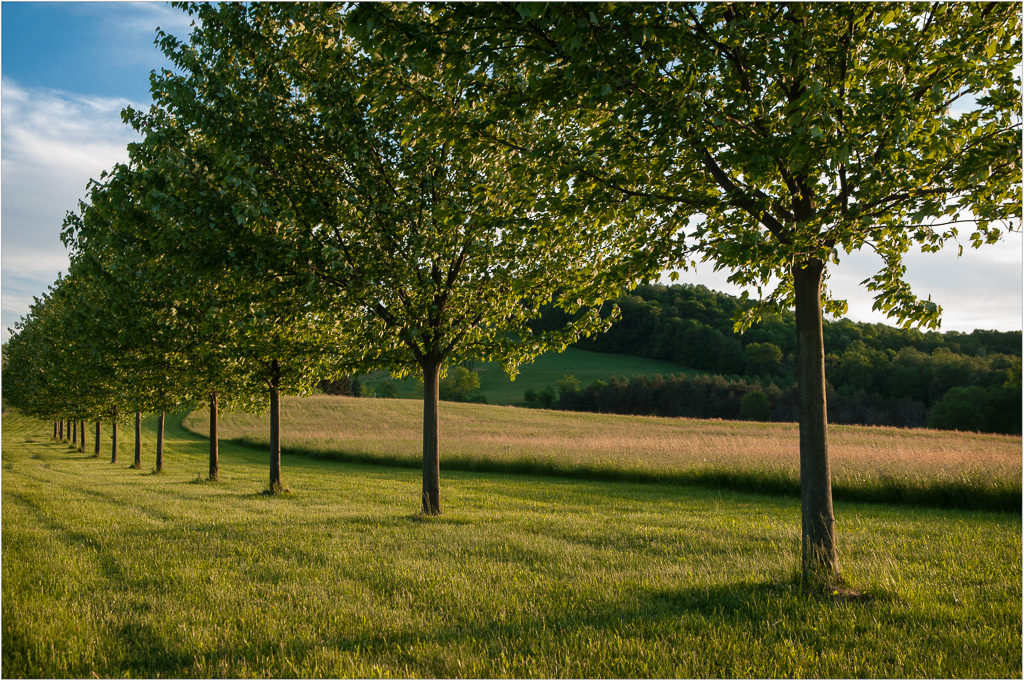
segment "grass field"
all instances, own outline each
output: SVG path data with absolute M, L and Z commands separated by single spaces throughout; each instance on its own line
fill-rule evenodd
M 629 377 L 696 373 L 681 366 L 664 361 L 626 355 L 591 352 L 574 348 L 569 348 L 561 353 L 545 353 L 533 362 L 521 367 L 515 381 L 510 380 L 498 364 L 488 362 L 479 364 L 480 391 L 486 396 L 489 404 L 507 405 L 524 403 L 524 392 L 529 389 L 539 391 L 549 386 L 554 386 L 565 374 L 573 374 L 585 386 L 597 380 L 607 380 L 613 377 Z M 402 382 L 400 390 L 403 397 L 411 397 L 417 386 L 417 379 L 413 377 Z M 388 376 L 385 372 L 379 372 L 361 379 L 372 387 Z
M 796 496 L 799 492 L 798 430 L 796 424 L 719 421 L 576 413 L 443 402 L 440 412 L 441 470 L 468 470 L 593 477 L 625 481 L 652 480 Z M 881 501 L 1021 512 L 1021 438 L 999 435 L 852 426 L 832 426 L 830 448 L 835 497 L 855 501 Z M 422 404 L 414 401 L 319 396 L 305 399 L 284 398 L 282 409 L 282 450 L 351 462 L 380 463 L 417 467 L 421 465 Z M 269 447 L 268 418 L 233 413 L 221 419 L 220 432 L 223 439 L 237 439 L 261 448 Z M 208 434 L 208 412 L 198 410 L 185 420 L 185 426 L 202 435 Z
M 2 663 L 4 677 L 258 677 L 1017 677 L 1021 675 L 1021 516 L 837 502 L 842 566 L 859 599 L 804 594 L 792 580 L 798 561 L 799 504 L 796 500 L 676 486 L 461 472 L 443 472 L 446 514 L 434 520 L 418 517 L 419 472 L 294 457 L 285 459 L 284 480 L 291 493 L 266 497 L 266 454 L 225 442 L 222 448 L 222 483 L 204 483 L 207 443 L 181 428 L 179 418 L 168 418 L 166 472 L 158 475 L 89 457 L 49 438 L 49 425 L 7 413 L 3 419 Z M 153 462 L 153 419 L 146 420 L 144 464 Z

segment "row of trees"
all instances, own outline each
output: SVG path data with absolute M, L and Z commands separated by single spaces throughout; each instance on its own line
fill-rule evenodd
M 279 416 L 280 394 L 308 392 L 319 380 L 383 367 L 398 375 L 416 371 L 424 379 L 424 514 L 440 513 L 437 409 L 442 368 L 469 358 L 501 361 L 510 371 L 526 359 L 608 325 L 593 312 L 607 297 L 656 270 L 663 257 L 639 247 L 641 237 L 672 232 L 643 208 L 600 201 L 601 188 L 569 190 L 563 181 L 537 173 L 533 160 L 440 125 L 446 107 L 484 101 L 460 81 L 425 83 L 396 64 L 370 58 L 341 33 L 346 15 L 329 6 L 189 6 L 184 8 L 200 20 L 187 44 L 162 34 L 160 44 L 179 72 L 154 75 L 154 106 L 147 112 L 127 110 L 124 116 L 144 138 L 129 149 L 131 160 L 92 183 L 88 201 L 66 219 L 65 241 L 73 250 L 71 270 L 33 310 L 8 349 L 8 366 L 31 367 L 52 382 L 54 404 L 44 402 L 26 380 L 25 399 L 8 400 L 39 414 L 116 418 L 126 412 L 157 411 L 210 398 L 212 419 L 220 408 L 265 408 L 269 396 L 271 419 L 271 491 L 281 490 Z M 533 334 L 525 324 L 544 305 L 561 305 L 574 317 L 561 328 Z M 24 356 L 41 345 L 52 355 L 48 366 Z M 526 120 L 509 122 L 510 131 L 533 124 Z
M 130 161 L 96 182 L 64 235 L 74 252 L 71 270 L 20 326 L 12 352 L 26 381 L 51 393 L 43 400 L 27 387 L 18 402 L 42 413 L 122 414 L 211 396 L 242 406 L 269 399 L 275 434 L 280 392 L 303 392 L 317 379 L 378 368 L 424 376 L 423 512 L 440 513 L 437 407 L 440 372 L 467 359 L 501 361 L 507 368 L 608 326 L 598 313 L 603 302 L 668 267 L 708 258 L 762 295 L 737 323 L 795 305 L 805 576 L 838 577 L 827 446 L 822 313 L 845 310 L 824 288 L 826 269 L 848 251 L 873 247 L 886 264 L 868 283 L 880 308 L 904 321 L 937 324 L 939 306 L 916 298 L 904 283 L 901 259 L 912 243 L 937 249 L 970 220 L 972 246 L 994 241 L 1019 217 L 1019 15 L 1014 5 L 541 5 L 537 4 L 335 5 L 183 5 L 196 21 L 188 42 L 160 33 L 159 44 L 175 68 L 152 76 L 153 107 L 124 114 L 144 140 L 130 148 Z M 566 324 L 555 330 L 528 327 L 546 304 L 563 308 Z M 968 95 L 978 102 L 970 113 L 952 116 L 949 106 Z
M 692 284 L 645 284 L 606 304 L 603 314 L 610 313 L 612 302 L 621 310 L 621 317 L 608 332 L 582 340 L 577 344 L 580 348 L 602 352 L 635 354 L 673 362 L 674 353 L 683 353 L 683 348 L 669 337 L 668 320 L 695 322 L 739 343 L 743 349 L 754 343 L 775 345 L 786 357 L 795 356 L 795 316 L 787 309 L 773 315 L 765 315 L 741 334 L 735 332 L 735 319 L 756 303 L 748 298 L 734 296 Z M 928 355 L 941 347 L 954 354 L 978 357 L 999 354 L 1021 357 L 1021 331 L 977 330 L 967 333 L 957 331 L 943 332 L 906 327 L 900 328 L 884 324 L 856 322 L 845 319 L 823 321 L 823 340 L 826 352 L 841 354 L 856 340 L 873 350 L 898 352 L 910 347 Z M 538 324 L 558 324 L 559 316 L 557 310 L 545 310 Z
M 614 378 L 584 386 L 569 374 L 558 385 L 524 392 L 524 400 L 528 407 L 606 413 L 787 422 L 798 420 L 799 391 L 796 386 L 779 387 L 776 383 L 747 377 L 700 374 L 626 378 Z M 888 397 L 859 390 L 836 390 L 830 385 L 827 390 L 829 423 L 903 427 L 925 427 L 952 430 L 993 432 L 1008 434 L 1021 434 L 1021 397 L 1020 386 L 998 385 L 954 387 L 932 406 L 911 397 Z

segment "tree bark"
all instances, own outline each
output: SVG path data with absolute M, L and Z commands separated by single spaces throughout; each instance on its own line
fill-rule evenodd
M 273 493 L 282 492 L 281 469 L 280 430 L 280 394 L 281 372 L 280 361 L 276 359 L 271 362 L 270 393 L 270 472 L 269 491 Z
M 435 516 L 441 514 L 438 430 L 439 388 L 440 360 L 428 359 L 421 364 L 424 374 L 423 436 L 422 440 L 423 456 L 422 511 L 424 515 Z
M 219 462 L 218 439 L 217 426 L 218 428 L 218 404 L 216 391 L 212 391 L 210 397 L 210 411 L 209 434 L 210 443 L 209 456 L 209 479 L 215 481 L 219 479 Z
M 161 411 L 158 418 L 157 433 L 156 467 L 156 471 L 159 472 L 163 471 L 163 453 L 164 427 L 165 415 L 163 411 Z
M 133 466 L 137 469 L 141 469 L 141 412 L 135 411 L 135 437 L 134 460 Z
M 95 435 L 94 454 L 97 458 L 100 454 L 101 448 L 101 423 L 99 419 L 96 422 Z
M 805 584 L 831 583 L 839 578 L 838 554 L 836 545 L 827 434 L 827 417 L 821 299 L 824 263 L 816 259 L 793 266 L 797 336 L 797 374 L 799 393 L 800 472 L 802 511 L 802 571 Z
M 117 463 L 117 436 L 118 432 L 117 425 L 117 414 L 115 410 L 112 418 L 111 427 L 111 463 Z
M 80 422 L 80 438 L 79 447 L 80 451 L 84 453 L 86 445 L 86 440 L 85 431 L 86 433 L 85 422 L 83 418 Z
M 64 439 L 64 420 L 62 419 L 60 420 L 59 421 L 59 438 L 62 442 Z
M 73 419 L 71 422 L 71 437 L 73 445 L 77 445 L 78 440 L 77 435 L 77 429 L 78 421 Z

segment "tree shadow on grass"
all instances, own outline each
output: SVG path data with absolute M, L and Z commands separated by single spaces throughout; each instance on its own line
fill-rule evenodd
M 466 673 L 455 666 L 457 658 L 437 651 L 462 650 L 480 658 L 483 676 L 524 675 L 541 672 L 528 666 L 530 656 L 550 661 L 552 646 L 560 649 L 558 654 L 575 665 L 560 670 L 571 676 L 616 676 L 627 678 L 651 673 L 665 677 L 678 669 L 674 655 L 664 653 L 666 644 L 699 632 L 733 631 L 765 641 L 769 650 L 776 641 L 783 650 L 788 636 L 813 625 L 807 623 L 809 599 L 814 602 L 814 613 L 822 607 L 871 607 L 872 596 L 850 601 L 805 591 L 789 578 L 713 585 L 631 591 L 607 602 L 579 602 L 561 611 L 525 615 L 526 611 L 501 621 L 494 607 L 483 607 L 467 615 L 443 619 L 445 625 L 410 629 L 335 629 L 316 642 L 281 640 L 273 652 L 300 665 L 325 647 L 339 653 L 356 655 L 368 670 L 380 665 L 407 676 L 457 677 Z M 706 669 L 696 668 L 690 673 L 729 676 L 745 675 L 728 648 L 706 651 L 719 659 Z M 208 661 L 241 655 L 250 660 L 265 656 L 271 641 L 251 641 L 241 650 L 237 647 L 206 651 Z M 636 643 L 638 638 L 647 649 L 664 651 L 652 668 L 632 667 L 629 642 Z M 519 651 L 527 662 L 522 668 L 500 667 L 497 660 L 509 651 Z M 623 644 L 623 651 L 594 649 L 592 642 L 600 639 L 612 646 Z M 763 665 L 754 664 L 753 669 L 771 669 L 770 660 Z M 699 657 L 705 652 L 698 648 L 693 651 Z M 613 662 L 621 666 L 610 669 L 606 666 Z M 366 584 L 375 591 L 381 585 Z M 705 641 L 698 646 L 716 646 Z

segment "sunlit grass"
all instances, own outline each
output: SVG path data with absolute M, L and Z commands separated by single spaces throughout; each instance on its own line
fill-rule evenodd
M 419 480 L 415 471 L 287 458 L 283 477 L 292 494 L 262 497 L 267 469 L 265 454 L 227 444 L 222 449 L 222 483 L 195 484 L 205 471 L 206 445 L 168 419 L 166 475 L 156 476 L 85 456 L 47 438 L 46 425 L 6 414 L 3 425 L 3 670 L 6 677 L 172 676 L 403 677 L 1019 677 L 1021 669 L 1021 534 L 1018 516 L 838 503 L 842 569 L 863 598 L 843 599 L 803 594 L 792 578 L 797 564 L 799 509 L 797 500 L 658 485 L 467 473 L 444 474 L 445 515 L 435 520 L 416 516 Z M 152 431 L 146 430 L 146 458 L 152 458 Z
M 796 500 L 670 486 L 467 473 L 444 474 L 445 515 L 435 520 L 418 517 L 418 472 L 295 458 L 285 460 L 284 478 L 292 494 L 265 497 L 266 454 L 228 444 L 222 447 L 222 483 L 195 484 L 205 473 L 206 444 L 169 419 L 165 475 L 156 476 L 85 456 L 48 438 L 45 424 L 7 414 L 3 423 L 3 671 L 5 677 L 174 676 L 399 677 L 1020 677 L 1021 665 L 1021 537 L 1019 516 L 837 503 L 843 570 L 863 598 L 843 599 L 803 594 L 792 578 L 798 557 L 799 506 Z M 152 458 L 152 420 L 147 421 L 145 461 Z
M 799 489 L 798 430 L 796 424 L 704 420 L 576 413 L 453 403 L 442 403 L 440 428 L 442 468 L 570 475 L 625 480 L 649 480 L 707 485 L 766 493 L 797 494 Z M 1021 438 L 1016 436 L 856 426 L 830 427 L 830 452 L 836 498 L 1020 511 L 1021 502 Z M 414 401 L 365 399 L 322 396 L 282 401 L 282 447 L 288 451 L 344 460 L 418 466 L 421 457 L 422 405 Z M 220 432 L 223 439 L 239 439 L 262 448 L 269 442 L 267 418 L 232 413 L 221 420 Z M 200 434 L 207 433 L 208 413 L 198 411 L 185 419 L 185 426 Z

